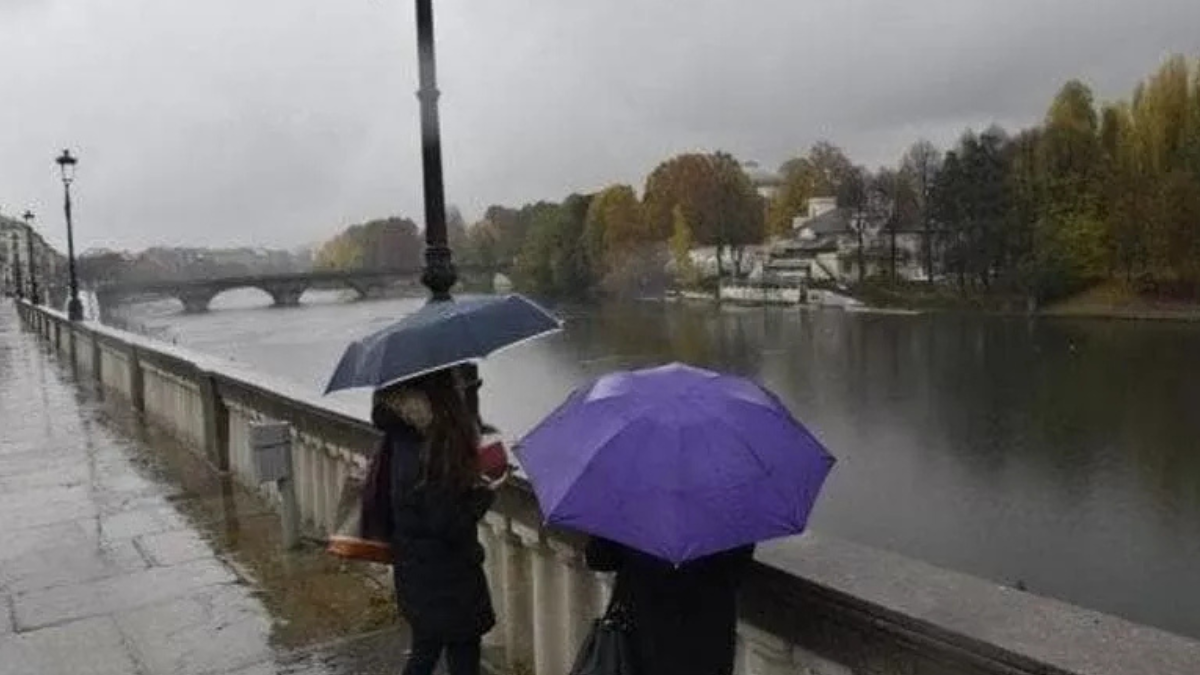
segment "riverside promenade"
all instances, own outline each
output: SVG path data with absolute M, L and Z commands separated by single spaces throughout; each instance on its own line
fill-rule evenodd
M 107 406 L 99 389 L 53 357 L 48 344 L 21 326 L 13 304 L 0 299 L 0 589 L 0 675 L 143 675 L 395 673 L 401 667 L 408 641 L 394 617 L 387 588 L 328 559 L 314 547 L 284 556 L 279 550 L 277 516 L 255 496 L 236 488 L 201 462 L 150 431 L 119 406 Z

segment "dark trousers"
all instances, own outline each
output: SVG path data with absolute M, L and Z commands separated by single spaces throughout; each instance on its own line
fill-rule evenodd
M 432 675 L 439 659 L 444 651 L 450 675 L 480 675 L 481 639 L 477 637 L 472 640 L 448 642 L 442 640 L 414 636 L 413 646 L 402 675 Z

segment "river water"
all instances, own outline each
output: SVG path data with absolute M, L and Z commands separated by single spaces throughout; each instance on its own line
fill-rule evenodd
M 975 315 L 896 316 L 788 309 L 739 309 L 646 303 L 558 310 L 568 323 L 563 334 L 506 351 L 483 364 L 485 417 L 516 437 L 587 379 L 610 370 L 678 360 L 753 376 L 775 391 L 839 459 L 811 523 L 815 529 L 1008 584 L 1180 633 L 1200 637 L 1200 325 L 1097 321 L 1041 320 Z M 315 389 L 322 388 L 345 343 L 418 307 L 420 299 L 346 303 L 335 293 L 309 293 L 300 309 L 271 309 L 265 293 L 239 290 L 217 297 L 208 315 L 184 316 L 173 303 L 142 305 L 134 315 L 148 329 L 197 350 L 226 356 Z M 366 405 L 361 394 L 349 394 L 351 401 Z

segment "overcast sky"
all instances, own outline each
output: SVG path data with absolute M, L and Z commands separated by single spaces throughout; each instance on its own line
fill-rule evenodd
M 1101 99 L 1122 97 L 1169 52 L 1200 56 L 1200 2 L 1193 0 L 436 0 L 448 199 L 474 218 L 490 203 L 518 204 L 627 181 L 639 187 L 655 162 L 676 152 L 720 149 L 774 167 L 823 138 L 834 140 L 862 164 L 891 163 L 918 136 L 949 143 L 967 126 L 1030 124 L 1041 117 L 1058 86 L 1073 76 L 1090 82 Z M 0 0 L 0 208 L 9 214 L 32 207 L 52 242 L 62 243 L 61 190 L 53 157 L 68 145 L 81 159 L 76 187 L 78 247 L 140 248 L 156 244 L 297 246 L 321 241 L 348 223 L 390 214 L 422 216 L 412 0 Z

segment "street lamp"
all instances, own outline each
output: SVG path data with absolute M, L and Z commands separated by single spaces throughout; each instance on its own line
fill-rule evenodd
M 34 214 L 30 211 L 26 210 L 22 217 L 26 224 L 26 236 L 29 282 L 29 299 L 32 304 L 37 305 L 41 302 L 37 279 L 36 258 L 34 251 L 33 223 L 35 218 Z
M 18 299 L 24 299 L 24 289 L 20 261 L 19 238 L 16 232 L 13 232 L 11 236 L 12 268 L 12 276 L 15 294 Z
M 425 230 L 426 247 L 425 254 L 425 267 L 421 282 L 430 290 L 432 302 L 451 300 L 450 292 L 457 281 L 457 275 L 448 241 L 447 233 L 438 103 L 439 93 L 436 80 L 435 45 L 432 0 L 416 0 L 417 44 L 418 48 L 420 119 L 422 138 L 422 165 L 424 184 Z
M 72 209 L 70 187 L 74 179 L 77 159 L 70 154 L 69 150 L 64 149 L 62 153 L 55 161 L 59 165 L 64 189 L 64 210 L 67 228 L 69 283 L 68 318 L 72 321 L 79 321 L 83 319 L 82 305 L 79 299 L 73 236 Z

